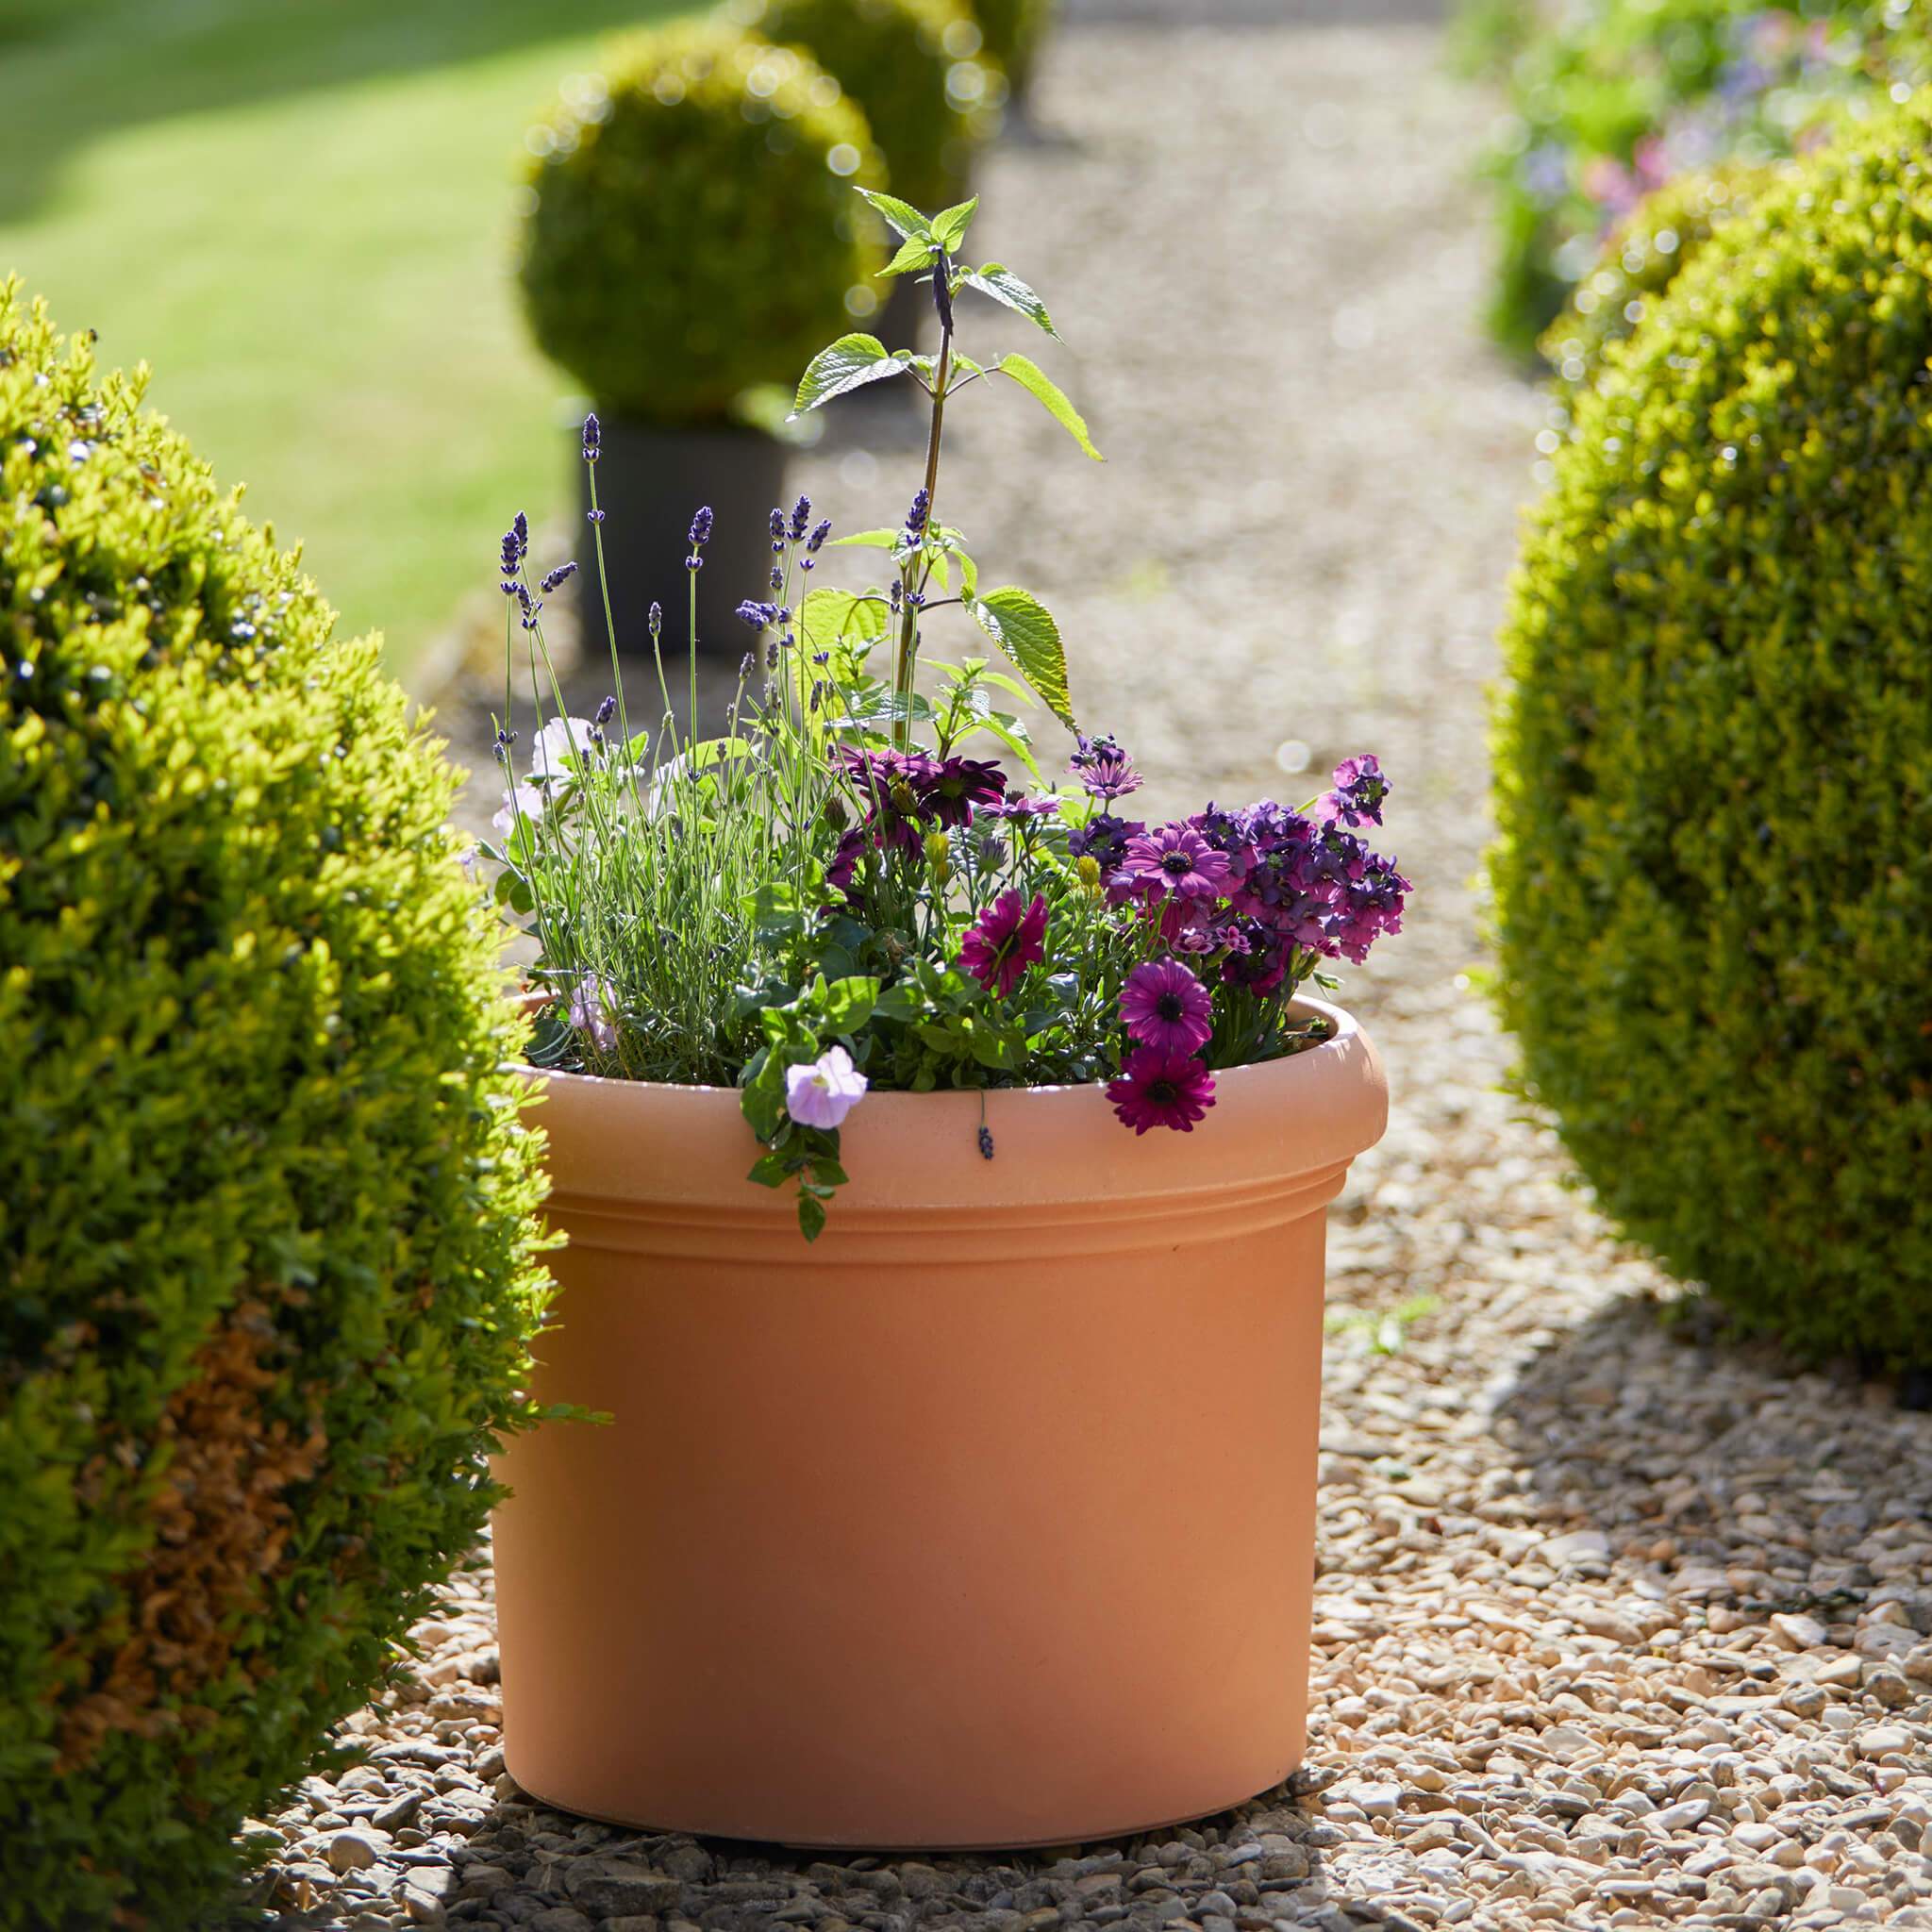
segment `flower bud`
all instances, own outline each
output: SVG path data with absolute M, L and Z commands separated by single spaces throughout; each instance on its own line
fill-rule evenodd
M 937 831 L 925 837 L 924 851 L 927 861 L 937 880 L 943 884 L 951 875 L 951 841 L 943 831 Z
M 1081 884 L 1091 891 L 1099 890 L 1102 870 L 1097 860 L 1091 856 L 1083 856 L 1076 860 L 1075 871 Z

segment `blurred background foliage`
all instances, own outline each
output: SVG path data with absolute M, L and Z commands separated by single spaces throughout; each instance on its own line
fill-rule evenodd
M 475 0 L 0 0 L 0 50 L 8 105 L 0 121 L 0 270 L 16 269 L 73 328 L 98 328 L 107 360 L 155 364 L 152 397 L 225 476 L 243 476 L 340 604 L 345 633 L 382 626 L 391 665 L 402 669 L 489 569 L 488 533 L 517 502 L 541 518 L 565 503 L 569 446 L 555 430 L 559 383 L 530 344 L 509 288 L 515 159 L 526 128 L 561 76 L 589 66 L 608 31 L 691 11 L 676 0 L 571 0 L 558 7 Z

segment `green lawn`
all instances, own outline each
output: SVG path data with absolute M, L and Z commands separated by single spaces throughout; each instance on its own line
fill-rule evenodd
M 564 502 L 569 458 L 558 414 L 569 385 L 526 346 L 508 273 L 513 158 L 528 119 L 562 75 L 586 64 L 603 32 L 682 10 L 685 0 L 0 0 L 0 267 L 48 297 L 63 328 L 95 327 L 107 359 L 154 364 L 152 397 L 285 541 L 302 540 L 308 564 L 353 629 L 381 627 L 401 669 L 469 589 L 491 580 L 495 534 L 519 506 L 538 520 Z

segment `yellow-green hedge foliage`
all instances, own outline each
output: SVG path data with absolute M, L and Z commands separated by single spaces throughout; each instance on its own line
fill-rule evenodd
M 530 1420 L 521 1388 L 546 1287 L 533 1247 L 540 1177 L 508 1067 L 522 1038 L 498 991 L 491 933 L 444 826 L 456 775 L 378 665 L 375 641 L 333 641 L 330 607 L 161 421 L 139 411 L 140 382 L 102 374 L 8 283 L 0 293 L 0 1927 L 203 1925 L 239 1868 L 230 1835 L 313 1761 L 326 1728 L 379 1688 L 398 1640 L 478 1531 L 492 1494 L 481 1458 L 502 1432 Z
M 1683 1275 L 1703 1280 L 1743 1319 L 1812 1354 L 1847 1350 L 1899 1363 L 1932 1355 L 1932 118 L 1923 98 L 1794 170 L 1706 243 L 1575 400 L 1574 425 L 1528 536 L 1505 635 L 1509 686 L 1500 712 L 1495 869 L 1503 1014 L 1521 1038 L 1524 1071 L 1610 1212 Z

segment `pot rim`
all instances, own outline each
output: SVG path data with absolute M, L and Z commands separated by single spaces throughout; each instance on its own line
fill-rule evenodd
M 1326 1020 L 1332 1030 L 1325 1039 L 1298 1052 L 1211 1070 L 1217 1087 L 1243 1075 L 1257 1075 L 1292 1064 L 1338 1058 L 1363 1029 L 1349 1010 L 1310 995 L 1295 995 L 1287 1002 L 1288 1010 Z M 727 1096 L 738 1102 L 743 1091 L 735 1086 L 638 1080 L 541 1067 L 520 1060 L 517 1071 L 568 1090 L 623 1090 L 653 1094 L 683 1093 Z M 965 1089 L 939 1088 L 923 1091 L 897 1089 L 867 1090 L 866 1105 L 875 1108 L 880 1102 L 930 1101 L 965 1095 L 984 1095 L 990 1105 L 998 1095 L 1085 1095 L 1104 1091 L 1108 1082 L 1024 1084 Z M 533 1016 L 557 1002 L 558 994 L 541 989 L 527 989 L 511 998 L 513 1007 Z

